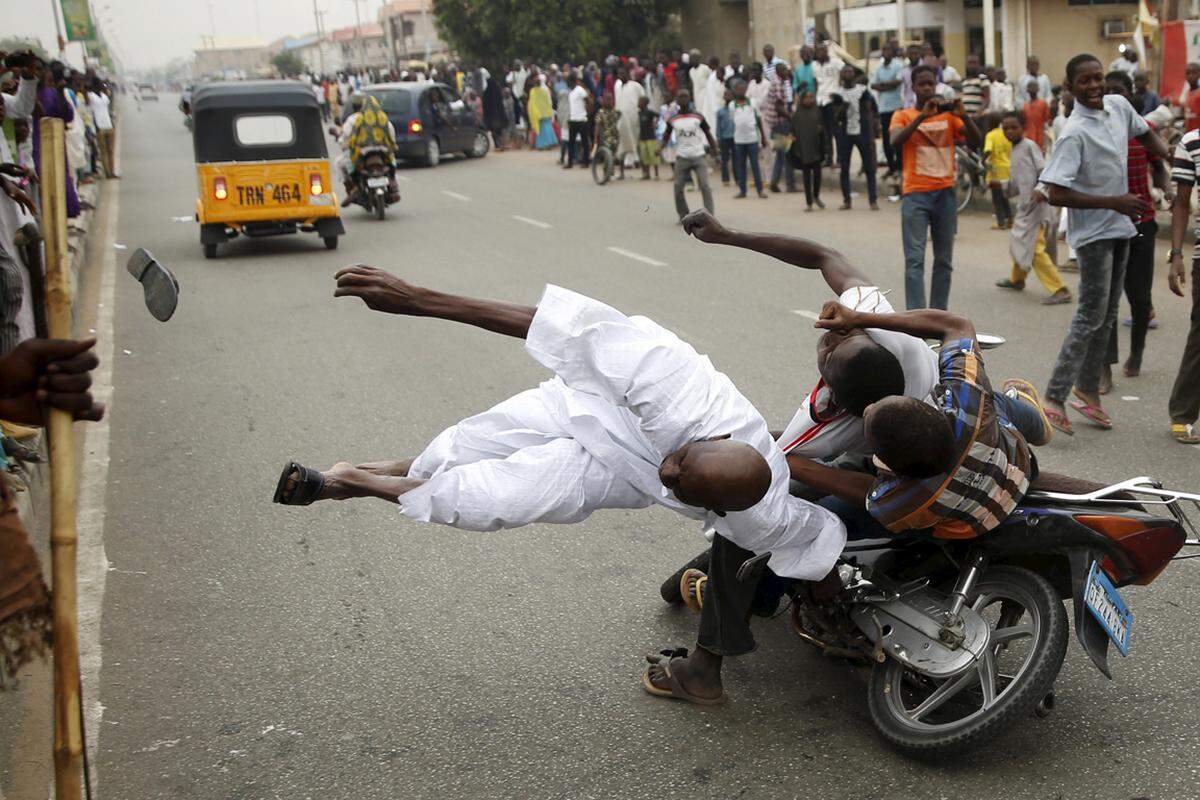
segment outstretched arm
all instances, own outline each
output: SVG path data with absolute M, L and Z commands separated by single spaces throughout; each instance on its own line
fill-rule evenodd
M 683 221 L 684 232 L 704 242 L 734 246 L 756 251 L 803 269 L 819 270 L 832 290 L 839 296 L 848 289 L 872 284 L 867 276 L 852 264 L 839 252 L 813 241 L 790 235 L 746 232 L 728 229 L 707 211 L 699 210 L 688 215 Z
M 496 301 L 456 296 L 413 285 L 385 271 L 359 264 L 343 269 L 336 274 L 337 287 L 334 297 L 360 297 L 369 308 L 386 313 L 438 318 L 472 325 L 497 333 L 525 339 L 537 308 Z
M 945 341 L 963 338 L 975 339 L 975 328 L 968 318 L 946 311 L 934 309 L 915 310 L 902 313 L 882 314 L 855 311 L 833 301 L 828 301 L 824 305 L 819 318 L 813 325 L 818 328 L 844 331 L 862 328 L 872 328 L 896 331 L 920 338 L 934 338 Z

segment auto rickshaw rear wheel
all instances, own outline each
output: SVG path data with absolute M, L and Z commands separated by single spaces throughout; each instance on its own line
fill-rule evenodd
M 323 241 L 326 249 L 331 250 L 336 250 L 338 246 L 338 236 L 329 236 L 327 237 L 323 237 Z
M 210 259 L 215 259 L 218 252 L 218 245 L 215 243 L 204 243 L 203 248 L 205 258 Z

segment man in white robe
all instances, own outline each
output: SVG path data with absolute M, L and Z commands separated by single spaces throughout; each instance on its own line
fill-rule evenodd
M 730 543 L 766 561 L 777 575 L 816 581 L 829 574 L 845 542 L 845 529 L 834 513 L 790 495 L 788 466 L 760 414 L 723 373 L 674 334 L 644 317 L 629 317 L 600 302 L 550 284 L 536 308 L 453 296 L 411 285 L 383 271 L 359 265 L 338 272 L 336 296 L 359 297 L 375 311 L 458 321 L 524 339 L 526 352 L 556 376 L 444 431 L 414 460 L 355 466 L 342 462 L 323 474 L 292 463 L 283 469 L 275 499 L 283 504 L 306 504 L 316 500 L 377 497 L 398 503 L 404 517 L 472 530 L 492 530 L 542 522 L 578 522 L 600 508 L 641 508 L 659 503 L 716 530 L 715 546 Z M 643 676 L 643 686 L 652 693 L 705 703 L 721 701 L 721 657 L 749 652 L 755 646 L 746 620 L 756 581 L 717 580 L 710 580 L 695 654 L 652 664 Z
M 617 109 L 621 115 L 618 122 L 618 152 L 614 155 L 628 167 L 632 166 L 636 160 L 639 128 L 639 100 L 646 95 L 642 85 L 631 79 L 626 68 L 622 67 L 618 72 L 614 101 Z
M 691 88 L 693 103 L 696 112 L 708 119 L 709 114 L 708 99 L 708 79 L 712 72 L 709 66 L 700 60 L 700 54 L 698 50 L 693 50 L 691 60 L 694 65 L 690 71 Z M 714 131 L 715 125 L 709 125 Z

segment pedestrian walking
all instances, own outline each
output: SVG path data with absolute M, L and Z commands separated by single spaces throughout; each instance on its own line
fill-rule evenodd
M 743 198 L 747 196 L 748 169 L 753 172 L 756 191 L 760 198 L 767 198 L 763 188 L 759 157 L 760 145 L 765 148 L 767 140 L 760 115 L 746 95 L 746 85 L 737 82 L 734 89 L 734 100 L 730 106 L 730 110 L 734 125 L 734 177 L 739 190 L 735 198 Z
M 717 124 L 716 128 L 722 184 L 729 187 L 731 178 L 730 171 L 734 154 L 734 125 L 730 105 L 733 101 L 734 95 L 732 89 L 725 89 L 722 106 L 717 113 Z
M 1182 444 L 1200 444 L 1200 436 L 1194 427 L 1200 414 L 1200 237 L 1192 252 L 1191 284 L 1192 306 L 1189 331 L 1178 374 L 1173 386 L 1168 407 L 1171 423 L 1171 436 Z M 1169 287 L 1174 294 L 1184 298 L 1187 279 L 1184 264 L 1183 246 L 1187 230 L 1194 187 L 1200 177 L 1200 129 L 1185 133 L 1176 148 L 1172 164 L 1172 178 L 1177 189 L 1172 209 L 1172 245 L 1170 253 Z M 1200 230 L 1200 216 L 1196 217 L 1196 226 Z
M 1012 223 L 1012 212 L 1006 192 L 1010 174 L 1012 144 L 999 126 L 989 131 L 984 139 L 983 151 L 986 168 L 986 178 L 989 187 L 996 221 L 992 226 L 992 230 L 1001 230 L 1010 228 Z
M 790 154 L 794 167 L 801 170 L 806 203 L 806 211 L 812 212 L 814 204 L 819 208 L 824 209 L 825 205 L 820 198 L 821 181 L 825 151 L 825 138 L 821 111 L 816 104 L 815 93 L 811 91 L 805 91 L 800 95 L 791 122 L 793 142 Z
M 692 108 L 690 93 L 682 89 L 677 96 L 680 111 L 668 121 L 668 132 L 663 134 L 664 147 L 672 134 L 675 140 L 674 195 L 676 210 L 680 224 L 689 211 L 685 195 L 685 187 L 692 175 L 702 195 L 703 206 L 711 213 L 715 212 L 708 176 L 708 170 L 705 153 L 706 147 L 715 152 L 717 148 L 705 119 Z
M 952 273 L 953 245 L 957 222 L 957 215 L 954 185 L 956 175 L 955 142 L 962 139 L 977 147 L 981 139 L 978 129 L 959 100 L 949 111 L 943 110 L 936 95 L 937 79 L 935 69 L 924 65 L 912 68 L 912 83 L 920 110 L 907 108 L 893 114 L 890 133 L 894 147 L 902 148 L 902 183 L 901 226 L 905 263 L 905 292 L 907 309 L 926 308 L 924 266 L 927 237 L 932 238 L 933 258 L 929 305 L 940 310 L 948 307 Z
M 1000 129 L 1011 145 L 1011 168 L 1006 193 L 1015 206 L 1010 236 L 1011 275 L 996 282 L 997 287 L 1020 291 L 1024 289 L 1029 272 L 1033 270 L 1050 295 L 1041 302 L 1046 305 L 1068 304 L 1073 298 L 1046 249 L 1047 236 L 1053 236 L 1052 228 L 1057 222 L 1057 213 L 1034 188 L 1045 165 L 1045 159 L 1040 147 L 1024 135 L 1020 114 L 1010 111 L 1002 120 Z
M 1138 137 L 1151 153 L 1166 156 L 1165 145 L 1121 95 L 1104 95 L 1104 71 L 1098 59 L 1088 53 L 1074 56 L 1067 64 L 1066 81 L 1076 102 L 1042 177 L 1050 203 L 1069 209 L 1068 242 L 1076 251 L 1080 269 L 1078 304 L 1054 366 L 1044 398 L 1045 411 L 1055 428 L 1071 436 L 1074 432 L 1064 410 L 1070 391 L 1075 393 L 1070 406 L 1098 427 L 1112 429 L 1112 420 L 1103 409 L 1099 392 L 1101 376 L 1112 328 L 1116 322 L 1130 239 L 1137 232 L 1133 220 L 1140 218 L 1147 210 L 1145 201 L 1127 190 L 1128 139 Z
M 902 96 L 903 82 L 902 78 L 903 62 L 897 55 L 892 42 L 886 42 L 881 49 L 881 62 L 871 77 L 870 86 L 878 95 L 878 106 L 880 126 L 884 132 L 889 131 L 892 115 L 903 107 Z M 885 178 L 893 177 L 900 171 L 899 151 L 893 147 L 889 136 L 885 135 L 883 139 L 883 151 L 887 168 Z
M 869 205 L 872 210 L 879 210 L 877 202 L 875 136 L 878 129 L 878 115 L 876 103 L 865 82 L 854 66 L 844 65 L 840 74 L 841 86 L 831 94 L 832 104 L 835 110 L 837 150 L 843 202 L 840 210 L 850 210 L 852 206 L 850 188 L 850 166 L 853 153 L 857 150 L 867 182 Z

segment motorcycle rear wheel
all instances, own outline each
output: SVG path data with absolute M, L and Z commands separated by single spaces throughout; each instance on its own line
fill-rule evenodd
M 891 745 L 908 755 L 921 758 L 938 758 L 984 744 L 1019 719 L 1030 716 L 1037 704 L 1052 688 L 1066 654 L 1069 628 L 1066 611 L 1056 591 L 1045 578 L 1024 568 L 997 565 L 984 574 L 968 599 L 970 606 L 984 615 L 993 633 L 983 657 L 967 673 L 942 681 L 926 678 L 890 658 L 873 668 L 868 688 L 868 705 L 873 724 Z M 1026 654 L 1009 660 L 1013 648 Z

